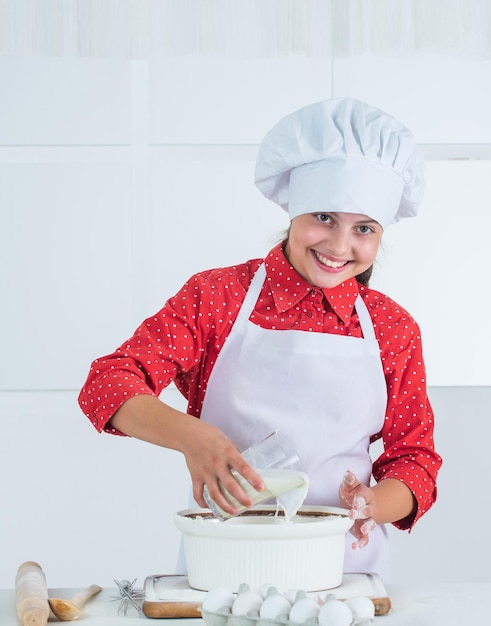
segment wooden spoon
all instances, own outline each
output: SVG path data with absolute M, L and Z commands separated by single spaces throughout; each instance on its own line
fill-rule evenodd
M 69 600 L 54 598 L 49 598 L 48 601 L 51 609 L 56 618 L 62 621 L 70 621 L 75 620 L 81 617 L 86 603 L 94 596 L 103 589 L 99 586 L 95 584 L 77 593 Z

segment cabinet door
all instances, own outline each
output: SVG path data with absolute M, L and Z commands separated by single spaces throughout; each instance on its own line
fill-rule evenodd
M 489 234 L 491 227 L 491 214 L 489 210 L 489 182 L 491 178 L 491 160 L 475 161 L 439 161 L 427 162 L 427 190 L 418 218 L 402 221 L 388 228 L 384 234 L 371 285 L 390 296 L 413 315 L 421 327 L 428 383 L 433 386 L 491 386 L 491 369 L 488 364 L 491 351 L 491 329 L 488 313 L 491 307 L 491 293 L 487 285 Z
M 81 387 L 94 357 L 111 351 L 125 339 L 131 331 L 132 291 L 132 242 L 130 208 L 131 169 L 126 164 L 78 163 L 22 163 L 18 164 L 0 164 L 0 203 L 2 207 L 2 226 L 0 230 L 0 283 L 2 294 L 2 323 L 0 327 L 0 389 L 76 389 Z
M 333 95 L 337 97 L 348 96 L 357 98 L 380 108 L 397 117 L 412 130 L 418 143 L 450 144 L 455 143 L 491 143 L 491 61 L 462 59 L 448 56 L 422 56 L 410 58 L 387 58 L 368 55 L 362 55 L 333 61 Z
M 281 117 L 300 107 L 331 96 L 331 60 L 326 58 L 320 59 L 300 57 L 249 59 L 229 59 L 193 56 L 181 58 L 174 58 L 150 62 L 150 143 L 155 144 L 258 144 L 265 134 Z
M 3 86 L 0 101 L 0 145 L 31 146 L 101 146 L 128 145 L 131 141 L 131 79 L 130 64 L 123 60 L 62 58 L 2 58 L 0 62 L 0 82 Z

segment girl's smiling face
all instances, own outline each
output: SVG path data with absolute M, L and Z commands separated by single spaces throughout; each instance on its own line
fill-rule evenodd
M 321 288 L 331 288 L 366 271 L 374 263 L 383 232 L 382 225 L 365 215 L 350 213 L 331 212 L 333 213 L 310 213 L 297 216 L 291 222 L 288 239 L 285 248 L 285 253 L 290 263 L 308 283 Z

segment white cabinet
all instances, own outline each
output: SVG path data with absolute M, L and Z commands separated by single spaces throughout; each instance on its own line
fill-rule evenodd
M 329 59 L 316 59 L 301 57 L 254 59 L 222 59 L 214 57 L 189 56 L 150 62 L 150 143 L 155 144 L 258 144 L 267 131 L 284 115 L 306 104 L 331 97 L 331 64 Z
M 97 355 L 111 351 L 132 331 L 133 283 L 134 258 L 138 256 L 132 246 L 131 189 L 131 171 L 128 165 L 111 163 L 42 163 L 0 164 L 0 201 L 3 225 L 0 229 L 0 280 L 2 295 L 2 323 L 0 327 L 0 389 L 77 389 L 85 380 L 91 360 Z
M 215 150 L 200 149 L 190 152 L 186 158 L 157 160 L 152 164 L 151 187 L 153 229 L 149 232 L 148 259 L 148 276 L 152 291 L 149 298 L 153 312 L 162 306 L 165 299 L 175 293 L 193 273 L 206 269 L 240 263 L 249 258 L 263 257 L 267 251 L 277 243 L 288 226 L 288 215 L 279 207 L 262 196 L 253 183 L 254 171 L 254 156 L 237 160 L 235 151 L 225 146 Z
M 412 130 L 418 143 L 428 144 L 477 143 L 491 143 L 491 60 L 474 60 L 435 55 L 406 58 L 390 58 L 366 55 L 337 59 L 333 62 L 333 97 L 354 97 L 385 110 L 399 119 Z
M 427 191 L 418 218 L 403 221 L 390 227 L 384 234 L 371 286 L 389 295 L 412 314 L 421 326 L 428 383 L 433 386 L 491 386 L 491 370 L 489 366 L 489 355 L 491 351 L 491 326 L 487 321 L 491 303 L 491 295 L 486 281 L 488 240 L 491 223 L 489 196 L 491 173 L 491 160 L 483 161 L 443 161 L 427 163 Z
M 63 146 L 122 145 L 131 143 L 131 100 L 130 65 L 127 61 L 67 58 L 0 58 L 0 82 L 2 86 L 2 95 L 0 99 L 0 145 L 32 146 L 47 145 Z

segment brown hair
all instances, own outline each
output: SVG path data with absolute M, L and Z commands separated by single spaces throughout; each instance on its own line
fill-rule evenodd
M 360 274 L 355 277 L 358 282 L 366 287 L 370 286 L 369 285 L 369 281 L 371 277 L 373 270 L 373 265 L 372 265 L 366 270 Z

